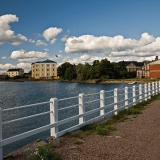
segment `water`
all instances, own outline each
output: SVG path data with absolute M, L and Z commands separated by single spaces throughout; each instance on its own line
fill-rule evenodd
M 78 94 L 82 93 L 87 94 L 100 92 L 98 91 L 102 90 L 109 91 L 115 88 L 124 88 L 128 84 L 83 84 L 64 82 L 0 82 L 0 106 L 2 109 L 11 108 L 24 105 L 43 102 L 49 101 L 51 97 L 52 98 L 56 97 L 59 99 L 78 96 Z M 44 115 L 38 117 L 25 120 L 11 123 L 12 124 L 7 124 L 3 126 L 3 139 L 25 132 L 44 125 L 49 124 L 49 115 Z M 46 111 L 49 111 L 49 103 L 44 105 L 36 106 L 29 108 L 21 109 L 3 113 L 3 121 L 7 121 L 13 119 L 35 114 Z M 4 154 L 6 154 L 19 148 L 26 144 L 34 141 L 40 138 L 44 140 L 50 135 L 49 130 L 44 132 L 43 132 L 5 146 L 3 150 Z M 59 114 L 59 120 L 66 118 L 72 115 L 72 116 L 78 114 L 78 108 L 76 107 L 69 111 L 67 110 L 61 111 Z M 99 102 L 94 102 L 94 103 L 86 105 L 86 111 L 90 110 L 94 108 L 99 107 Z M 78 121 L 75 121 L 69 124 L 63 125 L 58 130 L 62 130 L 67 127 L 78 123 Z M 97 95 L 84 97 L 86 101 L 93 99 L 100 98 L 98 93 Z M 59 102 L 59 109 L 69 105 L 70 101 L 65 102 Z M 111 99 L 106 101 L 106 104 L 113 99 L 114 98 L 109 98 Z M 72 102 L 78 104 L 77 99 Z M 89 116 L 85 118 L 89 119 L 93 117 Z M 100 113 L 96 113 L 93 116 L 96 116 Z M 113 92 L 108 94 L 113 95 Z

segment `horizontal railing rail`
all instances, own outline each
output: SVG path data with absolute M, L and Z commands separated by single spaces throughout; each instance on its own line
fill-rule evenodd
M 0 107 L 0 156 L 1 154 L 0 160 L 2 159 L 3 153 L 3 146 L 17 141 L 33 135 L 50 129 L 50 135 L 56 138 L 63 135 L 68 132 L 78 129 L 85 125 L 98 120 L 109 115 L 115 114 L 116 115 L 119 110 L 130 107 L 136 104 L 141 101 L 149 99 L 160 92 L 160 81 L 154 82 L 146 84 L 134 85 L 131 87 L 120 88 L 116 88 L 113 90 L 107 91 L 101 90 L 100 92 L 88 94 L 84 94 L 82 93 L 77 96 L 73 97 L 65 98 L 63 99 L 51 98 L 50 101 L 33 104 L 16 107 L 12 108 L 2 109 Z M 50 114 L 50 124 L 45 125 L 41 127 L 16 135 L 5 139 L 3 139 L 2 134 L 2 125 L 4 125 L 19 121 L 23 121 L 23 120 L 39 116 L 45 115 Z M 7 121 L 2 122 L 2 113 L 19 109 L 27 108 L 33 106 L 43 105 L 45 104 L 50 104 L 50 110 L 40 113 L 22 117 L 20 118 L 14 119 Z M 77 115 L 71 115 L 67 118 L 60 120 L 58 116 L 60 111 L 69 110 L 75 107 L 79 110 Z M 72 126 L 63 130 L 59 131 L 59 126 L 73 121 L 78 119 L 78 124 Z M 59 102 L 68 101 L 74 100 L 72 99 L 76 99 L 79 103 L 77 104 L 66 103 L 69 105 L 58 109 Z M 94 114 L 99 112 L 99 115 L 87 120 L 86 121 L 86 117 Z M 86 109 L 88 104 L 90 108 L 88 112 Z M 93 103 L 97 105 L 92 108 Z M 105 95 L 112 92 L 112 95 L 110 94 L 107 96 Z M 100 106 L 96 103 L 94 102 L 99 102 Z M 105 109 L 113 109 L 108 111 Z M 99 95 L 99 98 L 96 96 Z M 89 97 L 89 99 L 85 98 Z

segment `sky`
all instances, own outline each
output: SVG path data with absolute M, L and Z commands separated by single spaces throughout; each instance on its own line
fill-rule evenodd
M 137 61 L 141 62 L 145 60 L 151 60 L 155 59 L 155 56 L 160 56 L 160 1 L 158 0 L 87 0 L 11 0 L 0 0 L 0 73 L 4 73 L 10 68 L 23 68 L 27 73 L 31 68 L 31 63 L 48 59 L 55 61 L 60 65 L 65 62 L 69 62 L 72 64 L 84 63 L 86 62 L 91 64 L 94 60 L 101 60 L 105 58 L 112 62 L 124 61 Z

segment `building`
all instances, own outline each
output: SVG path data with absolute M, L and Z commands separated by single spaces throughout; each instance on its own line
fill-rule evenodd
M 142 69 L 137 71 L 137 77 L 140 78 L 144 78 L 142 77 L 149 78 L 160 78 L 160 58 L 159 60 L 157 55 L 155 59 L 155 60 L 149 63 L 145 63 L 145 64 L 142 68 Z
M 15 77 L 16 76 L 21 76 L 21 78 L 24 74 L 24 70 L 21 68 L 12 68 L 14 69 L 9 69 L 7 72 L 8 76 L 11 78 Z
M 136 72 L 137 70 L 141 70 L 144 65 L 144 63 L 143 62 L 129 61 L 122 61 L 118 62 L 118 64 L 126 68 L 128 72 Z
M 57 62 L 50 60 L 46 59 L 48 60 L 43 61 L 39 61 L 31 64 L 32 76 L 32 78 L 39 79 L 48 79 L 52 78 L 57 79 Z

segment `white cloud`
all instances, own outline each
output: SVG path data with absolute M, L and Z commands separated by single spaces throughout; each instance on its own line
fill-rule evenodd
M 1 58 L 3 59 L 7 59 L 7 57 L 5 56 L 3 57 Z
M 31 69 L 31 64 L 29 63 L 19 63 L 18 65 L 17 63 L 17 68 L 30 69 Z
M 56 42 L 56 38 L 55 38 L 51 40 L 50 43 L 50 44 L 54 44 Z
M 53 27 L 46 29 L 43 33 L 43 37 L 48 41 L 54 38 L 60 33 L 63 31 L 62 28 Z
M 60 40 L 63 41 L 67 41 L 68 37 L 68 35 L 64 35 L 64 37 Z
M 46 46 L 48 45 L 44 42 L 40 40 L 37 40 L 36 45 L 38 46 L 42 45 Z
M 20 34 L 15 35 L 14 31 L 12 30 L 11 29 L 9 23 L 14 22 L 18 22 L 19 18 L 18 20 L 18 16 L 17 18 L 16 15 L 6 14 L 7 15 L 0 16 L 0 44 L 2 44 L 6 42 L 11 43 L 13 45 L 18 45 L 24 42 L 28 41 L 28 39 L 24 36 Z
M 18 63 L 17 65 L 13 65 L 9 63 L 5 64 L 0 64 L 0 73 L 3 73 L 8 71 L 8 69 L 15 68 L 22 68 L 26 71 L 29 71 L 31 68 L 31 64 L 29 63 Z
M 31 43 L 35 43 L 35 41 L 31 39 L 29 39 L 30 44 Z
M 56 40 L 55 37 L 64 30 L 61 29 L 63 28 L 51 27 L 47 29 L 43 32 L 43 36 L 48 42 L 49 40 L 51 44 L 54 44 Z
M 19 59 L 20 62 L 33 61 L 40 59 L 45 59 L 49 57 L 48 53 L 46 52 L 31 51 L 27 52 L 24 50 L 16 50 L 18 51 L 13 51 L 11 54 L 10 58 L 15 59 Z
M 143 33 L 141 36 L 140 40 L 130 39 L 132 38 L 126 38 L 126 40 L 123 36 L 119 35 L 118 35 L 114 37 L 110 37 L 104 36 L 96 37 L 92 35 L 83 35 L 79 37 L 69 37 L 66 42 L 65 45 L 65 51 L 68 53 L 94 54 L 97 53 L 104 53 L 106 57 L 107 56 L 136 56 L 141 57 L 148 56 L 160 55 L 160 37 L 156 38 L 155 38 L 147 33 Z

